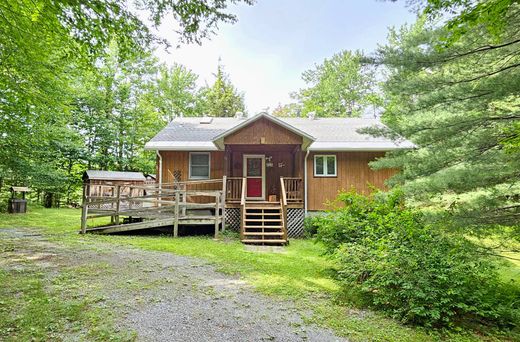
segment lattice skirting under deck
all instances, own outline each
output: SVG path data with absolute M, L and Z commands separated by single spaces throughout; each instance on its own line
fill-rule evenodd
M 230 230 L 240 231 L 241 217 L 241 215 L 240 208 L 226 208 L 225 213 L 226 229 L 232 229 Z
M 298 208 L 287 208 L 288 237 L 293 238 L 298 237 L 302 237 L 304 233 L 304 220 L 305 216 L 304 209 Z M 240 229 L 241 219 L 241 215 L 240 208 L 226 208 L 226 224 L 227 228 L 237 231 L 241 230 Z
M 287 208 L 287 223 L 288 237 L 302 237 L 304 233 L 304 223 L 305 213 L 304 209 L 300 208 Z

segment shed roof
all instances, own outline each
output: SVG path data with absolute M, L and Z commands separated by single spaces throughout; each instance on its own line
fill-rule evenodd
M 139 172 L 115 171 L 93 170 L 87 170 L 84 175 L 84 179 L 97 180 L 114 180 L 137 181 L 146 181 L 146 178 L 143 173 Z
M 305 135 L 310 139 L 309 151 L 347 151 L 351 150 L 378 151 L 408 148 L 413 148 L 414 144 L 406 140 L 394 141 L 384 137 L 374 137 L 367 134 L 359 133 L 359 129 L 374 126 L 384 126 L 378 119 L 366 118 L 274 118 L 264 113 L 249 119 L 231 118 L 214 118 L 210 121 L 205 121 L 200 118 L 177 118 L 172 121 L 151 140 L 145 145 L 145 149 L 155 150 L 211 151 L 219 149 L 215 143 L 221 137 L 253 121 L 254 118 L 265 116 L 275 122 L 283 123 L 285 127 L 291 127 L 295 131 Z
M 16 192 L 29 192 L 31 191 L 30 188 L 21 186 L 14 186 L 10 187 L 10 190 Z

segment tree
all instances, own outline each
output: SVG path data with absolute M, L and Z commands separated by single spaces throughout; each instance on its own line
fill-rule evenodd
M 440 49 L 437 41 L 450 35 L 450 26 L 428 28 L 428 22 L 423 19 L 411 28 L 391 31 L 389 44 L 378 51 L 378 62 L 385 64 L 389 70 L 389 78 L 384 87 L 389 102 L 382 119 L 394 132 L 415 142 L 419 148 L 407 152 L 395 153 L 374 163 L 375 167 L 387 167 L 398 168 L 402 170 L 391 182 L 404 184 L 405 189 L 414 199 L 427 203 L 439 197 L 449 201 L 447 205 L 450 215 L 458 221 L 460 227 L 491 227 L 497 225 L 517 225 L 520 214 L 520 186 L 519 182 L 520 154 L 517 148 L 520 134 L 520 82 L 520 37 L 516 26 L 520 17 L 520 5 L 508 6 L 504 17 L 508 22 L 501 32 L 488 30 L 487 25 L 476 25 L 472 22 L 460 21 L 463 26 L 456 29 L 464 33 Z
M 169 68 L 163 64 L 159 70 L 159 77 L 156 84 L 155 91 L 155 97 L 154 101 L 159 110 L 164 121 L 169 122 L 177 115 L 192 116 L 198 116 L 203 114 L 201 106 L 200 92 L 196 84 L 198 76 L 190 70 L 181 65 L 176 64 Z
M 442 20 L 446 21 L 444 25 L 445 30 L 438 42 L 437 47 L 444 47 L 449 46 L 457 41 L 466 34 L 475 28 L 484 28 L 492 40 L 499 40 L 500 36 L 511 21 L 512 9 L 518 5 L 518 0 L 490 0 L 484 1 L 462 0 L 408 0 L 409 4 L 417 5 L 419 12 L 424 15 L 432 21 Z
M 127 170 L 137 170 L 136 162 L 140 157 L 144 144 L 165 124 L 153 102 L 157 80 L 155 78 L 157 68 L 155 59 L 148 54 L 144 53 L 125 60 L 119 59 L 119 50 L 115 40 L 104 58 L 98 60 L 98 69 L 93 73 L 82 75 L 77 81 L 77 105 L 74 111 L 74 129 L 83 134 L 88 151 L 88 168 Z M 154 167 L 149 165 L 140 171 L 152 171 Z
M 308 84 L 307 88 L 302 89 L 292 96 L 302 104 L 302 115 L 313 112 L 320 117 L 333 116 L 354 117 L 362 115 L 365 110 L 371 106 L 377 106 L 382 103 L 378 94 L 374 67 L 363 62 L 363 55 L 359 52 L 344 51 L 334 55 L 329 59 L 325 59 L 323 63 L 303 73 L 302 78 Z
M 113 41 L 118 46 L 117 63 L 148 53 L 158 42 L 165 43 L 153 35 L 137 14 L 128 10 L 127 1 L 117 0 L 56 1 L 52 0 L 8 0 L 0 3 L 0 195 L 4 184 L 25 184 L 49 193 L 66 191 L 70 195 L 70 184 L 76 184 L 83 163 L 128 169 L 138 165 L 151 165 L 149 157 L 142 159 L 137 151 L 154 129 L 135 126 L 151 122 L 156 126 L 162 123 L 153 116 L 154 108 L 141 96 L 136 96 L 136 86 L 141 76 L 137 74 L 119 84 L 116 95 L 109 82 L 103 85 L 105 93 L 101 94 L 95 86 L 91 88 L 92 93 L 80 95 L 76 92 L 77 80 L 86 80 L 84 88 L 100 79 L 110 82 L 111 76 L 102 77 L 98 68 Z M 136 6 L 148 13 L 153 25 L 159 25 L 165 16 L 172 15 L 179 25 L 179 42 L 198 43 L 214 32 L 219 22 L 235 22 L 237 17 L 227 12 L 227 5 L 240 2 L 252 5 L 253 0 L 178 0 L 166 2 L 158 0 L 136 1 Z M 99 151 L 93 141 L 102 135 L 108 138 L 109 132 L 117 137 L 115 145 L 108 145 L 105 141 Z M 105 108 L 107 116 L 89 117 L 89 111 L 93 113 Z M 120 118 L 116 123 L 107 118 L 114 113 Z M 81 146 L 82 138 L 87 135 L 87 150 Z M 86 109 L 79 123 L 75 114 Z M 94 152 L 94 158 L 84 152 Z M 117 81 L 118 73 L 112 78 Z M 111 123 L 104 128 L 103 123 Z M 139 87 L 146 85 L 142 81 Z
M 284 105 L 280 104 L 273 110 L 272 115 L 279 117 L 297 117 L 301 116 L 301 110 L 302 112 L 301 104 L 297 103 L 290 103 Z
M 206 114 L 218 117 L 231 117 L 235 116 L 237 112 L 245 112 L 244 95 L 236 89 L 229 79 L 229 75 L 225 73 L 222 66 L 219 61 L 216 74 L 214 74 L 215 80 L 212 86 L 207 86 L 202 89 L 203 107 Z

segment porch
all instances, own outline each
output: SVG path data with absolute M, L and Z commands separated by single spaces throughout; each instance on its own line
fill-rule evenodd
M 282 192 L 286 196 L 288 204 L 295 207 L 303 207 L 304 203 L 303 175 L 304 171 L 304 154 L 301 149 L 301 145 L 295 144 L 272 144 L 268 145 L 248 144 L 226 144 L 223 153 L 223 174 L 227 179 L 226 203 L 231 207 L 240 203 L 242 193 L 244 193 L 246 201 L 265 202 L 279 202 L 282 198 Z M 242 179 L 245 179 L 245 187 L 243 187 Z

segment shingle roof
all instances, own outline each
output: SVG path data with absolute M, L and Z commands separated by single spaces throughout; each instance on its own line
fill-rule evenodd
M 137 181 L 141 181 L 139 180 L 145 181 L 146 179 L 142 172 L 137 172 L 113 171 L 93 170 L 86 170 L 84 177 L 93 180 L 120 180 Z
M 414 147 L 412 143 L 408 141 L 395 142 L 383 137 L 375 137 L 357 132 L 360 128 L 383 125 L 378 119 L 364 118 L 276 118 L 314 138 L 309 150 L 321 151 L 330 150 L 387 150 Z M 218 150 L 213 142 L 215 138 L 239 125 L 244 123 L 244 119 L 234 118 L 213 118 L 210 123 L 201 123 L 201 118 L 177 118 L 155 136 L 145 147 L 154 150 Z

